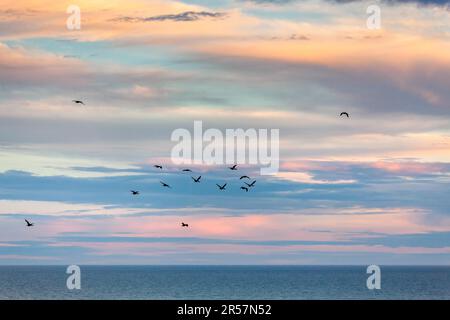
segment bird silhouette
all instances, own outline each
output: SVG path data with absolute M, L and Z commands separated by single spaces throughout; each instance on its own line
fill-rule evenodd
M 27 227 L 31 227 L 34 226 L 34 223 L 30 223 L 27 219 L 24 219 L 27 225 Z
M 240 189 L 245 190 L 247 193 L 249 191 L 248 187 L 242 187 L 244 186 L 240 187 Z
M 235 171 L 233 170 L 237 170 L 237 165 L 236 164 L 231 167 L 229 167 L 229 169 Z
M 349 118 L 349 114 L 346 112 L 341 112 L 340 114 L 341 118 L 344 114 L 347 118 Z
M 155 168 L 161 169 L 164 168 L 160 165 L 154 165 Z
M 243 176 L 242 177 L 241 175 L 240 180 L 245 179 L 249 179 L 251 178 L 245 175 Z
M 170 185 L 169 185 L 166 183 L 162 181 L 160 181 L 161 185 L 164 187 L 171 188 Z
M 225 188 L 227 184 L 226 182 L 223 186 L 221 186 L 218 184 L 216 184 L 219 189 L 222 190 L 227 190 Z
M 72 100 L 72 102 L 74 102 L 76 104 L 80 104 L 85 105 L 83 101 L 79 100 Z
M 181 171 L 186 172 L 192 172 L 192 170 L 190 169 L 184 169 Z
M 200 176 L 196 179 L 193 177 L 191 177 L 195 183 L 199 183 L 202 176 Z
M 131 190 L 129 191 L 133 194 L 131 195 L 139 195 L 139 191 Z
M 249 187 L 253 187 L 255 185 L 256 181 L 257 180 L 254 181 L 250 184 L 249 184 L 245 182 L 244 183 Z
M 183 222 L 181 224 L 182 227 L 189 227 L 189 225 Z

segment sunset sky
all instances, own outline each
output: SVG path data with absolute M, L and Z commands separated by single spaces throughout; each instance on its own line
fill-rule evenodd
M 0 264 L 450 264 L 450 1 L 228 0 L 203 1 L 113 0 L 0 0 Z M 195 176 L 202 175 L 202 183 L 196 184 L 171 161 L 171 133 L 178 128 L 193 129 L 194 120 L 201 120 L 205 129 L 280 129 L 280 172 L 274 176 L 260 176 L 259 166 L 243 165 L 233 172 L 224 165 L 191 165 Z M 366 8 L 373 3 L 381 7 L 381 30 L 368 30 Z M 67 30 L 68 5 L 77 5 L 81 10 L 81 30 Z M 258 181 L 248 194 L 240 190 L 239 175 L 246 174 Z M 226 191 L 219 191 L 215 184 L 229 183 Z M 172 185 L 172 189 L 161 188 L 160 179 Z M 25 226 L 24 218 L 36 223 L 31 229 Z M 72 103 L 74 99 L 84 100 L 85 106 Z M 338 117 L 342 111 L 347 111 L 351 118 Z M 141 191 L 140 196 L 131 196 L 131 189 Z M 163 164 L 164 171 L 153 168 L 153 164 Z M 180 228 L 181 221 L 189 223 L 189 228 Z

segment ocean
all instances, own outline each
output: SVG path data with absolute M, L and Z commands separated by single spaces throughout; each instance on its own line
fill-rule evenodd
M 177 299 L 292 299 L 296 300 L 309 299 L 450 299 L 450 266 L 381 266 L 381 290 L 368 290 L 366 284 L 368 276 L 365 266 L 81 266 L 81 290 L 69 290 L 66 285 L 67 275 L 65 266 L 0 266 L 0 299 Z

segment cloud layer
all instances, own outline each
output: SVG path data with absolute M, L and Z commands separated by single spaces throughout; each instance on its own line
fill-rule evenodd
M 66 4 L 47 0 L 38 2 L 10 2 L 0 13 L 0 234 L 0 264 L 65 263 L 75 256 L 83 263 L 217 263 L 250 264 L 254 263 L 365 264 L 450 264 L 448 240 L 450 229 L 448 190 L 450 179 L 450 116 L 448 84 L 450 80 L 447 1 L 382 1 L 382 30 L 366 29 L 366 1 L 223 1 L 207 4 L 203 1 L 78 1 L 82 15 L 82 29 L 74 32 L 65 28 Z M 280 129 L 280 173 L 272 177 L 260 177 L 258 166 L 242 166 L 235 176 L 222 166 L 193 166 L 194 174 L 203 176 L 202 184 L 193 184 L 191 178 L 170 161 L 172 131 L 181 127 L 192 131 L 194 120 L 202 120 L 205 128 Z M 239 189 L 241 172 L 257 180 L 256 186 L 247 194 Z M 37 223 L 35 228 L 23 228 L 24 217 Z M 229 183 L 227 192 L 218 192 L 216 183 Z M 160 179 L 172 184 L 172 190 L 161 189 Z M 161 162 L 165 168 L 162 173 L 151 166 Z M 73 105 L 72 99 L 84 100 L 86 106 Z M 341 111 L 349 111 L 350 119 L 339 118 Z M 131 196 L 129 190 L 140 189 L 140 197 Z M 190 229 L 181 229 L 181 221 L 190 222 Z

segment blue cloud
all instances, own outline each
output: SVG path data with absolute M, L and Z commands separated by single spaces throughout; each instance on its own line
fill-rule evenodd
M 0 195 L 2 199 L 15 200 L 57 201 L 63 202 L 96 204 L 120 208 L 141 208 L 144 216 L 146 208 L 187 208 L 206 207 L 227 209 L 237 214 L 255 211 L 261 214 L 279 213 L 285 210 L 315 208 L 319 206 L 326 208 L 370 207 L 383 208 L 417 207 L 438 214 L 447 214 L 450 203 L 446 190 L 449 184 L 445 171 L 441 171 L 441 175 L 421 173 L 411 174 L 411 179 L 405 179 L 400 175 L 356 163 L 323 163 L 323 170 L 315 169 L 310 172 L 316 179 L 325 181 L 348 180 L 356 180 L 355 184 L 324 183 L 318 184 L 276 179 L 270 177 L 254 176 L 257 181 L 256 186 L 248 194 L 239 189 L 243 183 L 238 179 L 240 172 L 232 176 L 225 168 L 212 168 L 207 172 L 192 173 L 196 176 L 203 175 L 202 183 L 193 185 L 190 174 L 186 174 L 175 168 L 168 171 L 160 172 L 148 167 L 130 169 L 118 169 L 103 167 L 78 167 L 73 169 L 89 172 L 100 172 L 107 176 L 96 178 L 75 178 L 64 176 L 35 176 L 26 172 L 10 171 L 0 174 Z M 227 192 L 219 192 L 215 184 L 228 183 Z M 141 190 L 140 197 L 131 197 L 129 190 Z M 159 181 L 170 183 L 172 189 L 161 188 Z M 130 175 L 113 176 L 118 172 L 123 173 L 130 172 L 134 174 Z M 338 166 L 343 170 L 329 170 L 329 166 Z M 448 168 L 448 164 L 442 164 L 440 168 Z M 417 197 L 418 192 L 424 196 Z

